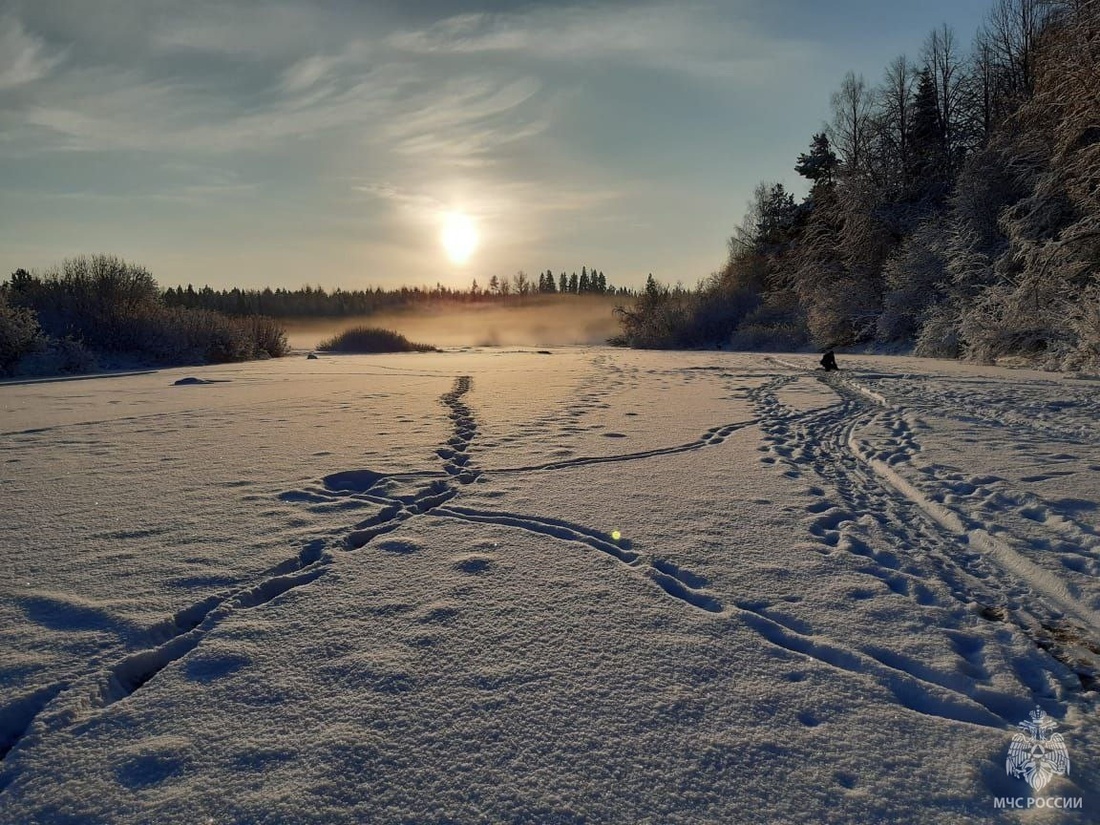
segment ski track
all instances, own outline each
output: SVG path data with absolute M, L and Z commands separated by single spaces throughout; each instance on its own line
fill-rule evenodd
M 998 504 L 1030 501 L 1036 522 L 1042 523 L 1044 511 L 1031 494 L 991 493 L 981 484 L 947 485 L 938 476 L 929 479 L 932 490 L 919 489 L 899 472 L 921 448 L 913 429 L 921 424 L 914 412 L 847 376 L 806 371 L 802 366 L 773 358 L 776 363 L 793 371 L 756 392 L 756 403 L 765 416 L 765 463 L 780 464 L 795 478 L 807 470 L 836 489 L 837 502 L 815 486 L 822 499 L 808 509 L 817 516 L 809 523 L 809 531 L 832 552 L 839 549 L 867 557 L 872 562 L 865 571 L 882 579 L 892 590 L 921 604 L 931 604 L 931 590 L 921 582 L 931 573 L 950 588 L 961 608 L 976 604 L 983 619 L 1008 623 L 1076 676 L 1081 691 L 1100 688 L 1100 647 L 1096 640 L 1100 627 L 1095 612 L 1079 600 L 1071 583 L 1032 562 L 990 524 L 975 518 L 973 509 L 957 511 L 943 503 L 960 501 L 948 489 L 998 498 Z M 807 414 L 784 408 L 774 394 L 780 387 L 810 376 L 829 386 L 840 397 L 837 403 Z M 1095 531 L 1070 519 L 1052 519 L 1051 529 L 1078 542 L 1073 551 L 1095 562 Z M 907 558 L 870 548 L 862 521 L 867 514 L 902 547 L 908 548 Z M 860 430 L 874 424 L 890 432 L 885 448 L 875 451 L 859 437 Z M 971 481 L 989 483 L 1004 480 L 978 477 Z M 1003 522 L 1003 507 L 990 508 Z
M 317 484 L 280 494 L 279 498 L 323 514 L 371 508 L 377 512 L 348 528 L 341 549 L 353 553 L 416 517 L 447 518 L 526 531 L 599 553 L 621 569 L 652 582 L 660 592 L 704 614 L 736 618 L 768 644 L 812 658 L 828 666 L 873 679 L 908 709 L 948 720 L 999 728 L 1019 717 L 1027 701 L 983 686 L 961 673 L 943 673 L 899 653 L 869 645 L 856 649 L 815 634 L 796 620 L 769 615 L 766 608 L 743 599 L 724 603 L 704 577 L 586 525 L 535 515 L 469 508 L 453 502 L 465 487 L 487 474 L 507 476 L 658 458 L 720 445 L 735 432 L 758 425 L 763 435 L 760 460 L 794 481 L 809 475 L 835 492 L 832 496 L 815 483 L 807 528 L 824 553 L 845 552 L 863 558 L 862 570 L 918 606 L 938 606 L 929 579 L 945 584 L 957 602 L 952 615 L 962 620 L 976 602 L 984 619 L 1012 626 L 1078 676 L 1084 689 L 1098 688 L 1097 618 L 1058 578 L 1034 565 L 980 522 L 961 517 L 950 505 L 961 500 L 983 503 L 1001 516 L 1006 506 L 1054 533 L 1062 548 L 1077 547 L 1081 561 L 1066 566 L 1095 573 L 1100 538 L 1094 528 L 1054 510 L 1035 495 L 1004 490 L 998 479 L 964 479 L 958 474 L 936 473 L 918 488 L 896 469 L 921 450 L 915 431 L 919 409 L 892 404 L 883 394 L 850 378 L 808 372 L 800 365 L 770 358 L 782 370 L 755 389 L 734 388 L 757 412 L 751 419 L 714 426 L 690 442 L 640 452 L 571 458 L 524 466 L 481 470 L 470 452 L 479 435 L 477 418 L 465 399 L 474 385 L 470 376 L 460 376 L 441 398 L 452 424 L 452 434 L 437 451 L 441 470 L 385 473 L 361 469 L 329 474 Z M 148 646 L 81 677 L 41 686 L 0 708 L 0 795 L 11 783 L 18 754 L 52 732 L 83 721 L 140 690 L 162 670 L 197 647 L 205 636 L 236 612 L 256 608 L 326 575 L 333 558 L 322 538 L 308 543 L 297 555 L 256 576 L 250 584 L 207 597 L 148 630 Z M 607 408 L 606 394 L 642 375 L 603 356 L 595 362 L 602 370 L 587 378 L 566 405 L 517 428 L 518 436 L 499 439 L 506 443 L 541 433 L 548 423 L 565 421 L 562 432 L 583 432 L 582 420 L 589 412 Z M 955 398 L 955 420 L 1053 433 L 1050 421 L 983 408 L 966 398 Z M 821 380 L 839 396 L 836 403 L 804 412 L 785 406 L 777 396 L 782 389 L 809 376 Z M 657 383 L 743 377 L 716 365 L 665 371 Z M 973 673 L 982 674 L 981 640 L 949 629 L 956 651 Z M 866 527 L 867 518 L 906 552 L 873 549 Z M 874 452 L 858 433 L 872 423 L 890 432 L 885 448 Z M 1098 443 L 1100 439 L 1080 428 L 1054 433 L 1069 443 Z M 1034 699 L 1044 699 L 1042 683 L 1030 680 Z M 949 399 L 932 399 L 925 407 L 944 405 Z

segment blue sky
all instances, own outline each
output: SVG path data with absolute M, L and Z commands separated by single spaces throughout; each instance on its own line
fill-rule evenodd
M 726 242 L 758 180 L 781 181 L 802 192 L 792 164 L 827 118 L 829 96 L 849 68 L 877 83 L 888 60 L 903 52 L 916 57 L 926 32 L 946 21 L 967 45 L 988 8 L 989 0 L 928 0 L 922 4 L 844 0 L 727 0 L 723 2 L 408 2 L 189 0 L 5 0 L 0 3 L 0 275 L 20 267 L 43 268 L 79 253 L 110 252 L 144 264 L 163 285 L 273 286 L 463 285 L 513 273 L 600 267 L 615 284 L 641 285 L 649 271 L 664 281 L 693 283 L 722 264 Z M 439 241 L 441 222 L 448 211 L 469 214 L 480 234 L 478 250 L 464 265 L 450 262 Z

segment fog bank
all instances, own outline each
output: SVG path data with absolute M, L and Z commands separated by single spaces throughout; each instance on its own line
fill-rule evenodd
M 455 346 L 555 346 L 604 343 L 609 337 L 619 332 L 619 325 L 613 313 L 614 306 L 631 300 L 613 296 L 541 296 L 523 304 L 449 305 L 347 318 L 283 319 L 291 346 L 300 349 L 313 349 L 323 340 L 351 327 L 365 325 L 393 330 L 413 341 L 442 347 Z

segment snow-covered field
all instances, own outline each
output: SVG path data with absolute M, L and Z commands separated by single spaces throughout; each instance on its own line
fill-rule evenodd
M 814 373 L 809 356 L 655 353 L 583 348 L 283 360 L 213 368 L 0 387 L 0 546 L 4 559 L 0 623 L 0 823 L 379 823 L 1100 822 L 1100 429 L 1100 381 L 916 359 L 843 356 L 841 374 Z M 1010 742 L 1037 706 L 1059 725 L 1072 768 L 1037 791 L 1005 772 Z M 999 810 L 1002 799 L 1076 800 L 1078 809 Z M 211 382 L 175 386 L 186 375 Z

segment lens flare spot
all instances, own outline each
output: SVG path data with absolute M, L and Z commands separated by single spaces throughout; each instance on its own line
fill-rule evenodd
M 618 530 L 613 530 L 610 535 L 614 541 L 619 541 L 622 536 L 621 532 Z

